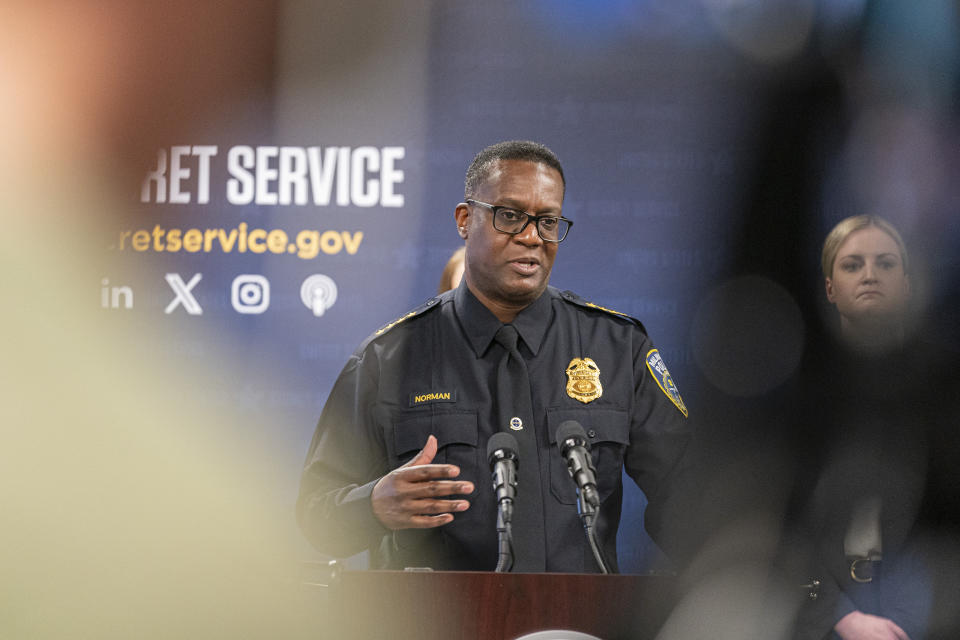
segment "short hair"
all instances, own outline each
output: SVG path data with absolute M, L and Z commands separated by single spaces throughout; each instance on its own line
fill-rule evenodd
M 544 145 L 536 142 L 515 140 L 497 143 L 487 147 L 481 151 L 475 156 L 466 173 L 465 182 L 465 198 L 474 197 L 480 187 L 488 178 L 494 164 L 500 160 L 524 160 L 544 164 L 558 171 L 565 191 L 565 180 L 563 171 L 560 161 L 554 152 Z
M 905 244 L 900 234 L 893 225 L 881 217 L 872 215 L 860 215 L 848 217 L 841 221 L 830 231 L 825 240 L 820 261 L 825 279 L 832 277 L 832 270 L 840 247 L 852 233 L 868 227 L 875 227 L 885 232 L 894 240 L 898 247 L 904 272 L 908 272 L 908 256 Z

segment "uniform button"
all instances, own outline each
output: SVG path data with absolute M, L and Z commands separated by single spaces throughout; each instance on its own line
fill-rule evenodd
M 429 306 L 433 306 L 438 300 L 438 299 L 434 297 L 427 301 L 426 305 Z
M 587 433 L 588 437 L 591 438 L 591 439 L 596 437 L 596 432 L 594 429 L 590 429 Z

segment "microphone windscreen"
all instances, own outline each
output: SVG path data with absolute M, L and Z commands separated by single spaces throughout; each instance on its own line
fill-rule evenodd
M 501 449 L 506 455 L 500 457 L 517 457 L 519 446 L 517 440 L 512 434 L 504 432 L 497 432 L 491 436 L 488 442 L 487 451 L 487 457 L 490 464 L 494 463 L 495 453 Z
M 587 445 L 587 438 L 586 433 L 583 427 L 578 421 L 572 420 L 567 420 L 560 424 L 556 433 L 556 443 L 563 454 L 565 448 L 564 444 L 567 440 L 572 438 L 585 446 Z

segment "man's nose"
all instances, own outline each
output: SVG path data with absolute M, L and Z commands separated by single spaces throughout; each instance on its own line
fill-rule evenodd
M 525 228 L 519 233 L 514 236 L 517 241 L 523 244 L 531 246 L 536 246 L 542 244 L 542 239 L 539 235 L 538 229 L 533 221 L 529 221 Z

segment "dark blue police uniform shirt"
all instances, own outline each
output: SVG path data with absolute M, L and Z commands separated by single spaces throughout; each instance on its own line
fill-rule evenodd
M 487 440 L 499 429 L 495 395 L 497 369 L 505 350 L 493 338 L 502 323 L 461 284 L 371 335 L 350 358 L 336 382 L 323 411 L 306 460 L 297 507 L 299 526 L 318 551 L 340 558 L 370 549 L 373 568 L 429 567 L 454 570 L 492 570 L 497 563 L 496 506 L 486 456 Z M 575 486 L 555 443 L 556 429 L 566 420 L 578 420 L 588 433 L 602 502 L 595 529 L 608 560 L 614 562 L 622 496 L 622 468 L 626 470 L 648 497 L 647 528 L 659 543 L 664 509 L 675 487 L 674 476 L 690 438 L 684 404 L 642 325 L 632 318 L 592 305 L 572 294 L 550 287 L 514 319 L 530 378 L 539 460 L 524 453 L 519 464 L 539 464 L 542 490 L 539 496 L 527 495 L 518 487 L 518 501 L 540 499 L 544 505 L 546 570 L 561 572 L 598 571 L 578 516 Z M 458 464 L 461 478 L 475 483 L 469 510 L 455 514 L 454 522 L 438 528 L 389 531 L 372 514 L 370 495 L 378 479 L 412 458 L 433 434 L 439 441 L 435 462 Z M 602 395 L 584 403 L 568 390 L 567 368 L 575 358 L 592 358 L 598 369 Z M 514 526 L 514 539 L 525 534 Z

